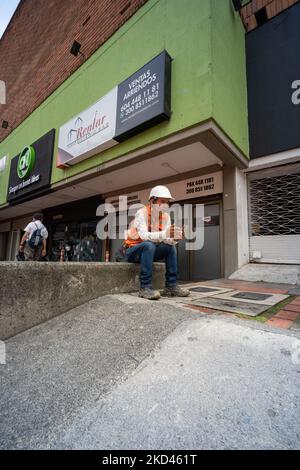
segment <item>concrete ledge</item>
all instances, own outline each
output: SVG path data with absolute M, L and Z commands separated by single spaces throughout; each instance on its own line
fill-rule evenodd
M 140 265 L 129 263 L 70 263 L 30 262 L 0 262 L 0 339 L 4 340 L 84 303 L 103 295 L 117 293 L 133 292 L 139 289 L 139 279 Z M 163 263 L 154 263 L 153 280 L 153 288 L 162 288 L 164 284 L 165 267 Z

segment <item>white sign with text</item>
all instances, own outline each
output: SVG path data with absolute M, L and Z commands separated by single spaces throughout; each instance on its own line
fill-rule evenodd
M 94 104 L 72 119 L 60 128 L 58 146 L 58 157 L 57 166 L 61 168 L 72 165 L 88 157 L 115 145 L 119 143 L 112 139 L 115 135 L 116 117 L 117 88 L 117 86 Z
M 169 189 L 175 201 L 179 201 L 222 193 L 223 191 L 223 174 L 221 170 L 213 173 L 207 174 L 184 180 L 172 183 L 166 183 L 166 185 Z M 139 202 L 142 204 L 146 204 L 150 193 L 151 187 L 133 193 L 125 194 L 127 197 L 127 202 L 128 206 L 135 203 Z M 118 209 L 118 195 L 109 197 L 104 201 L 111 204 Z

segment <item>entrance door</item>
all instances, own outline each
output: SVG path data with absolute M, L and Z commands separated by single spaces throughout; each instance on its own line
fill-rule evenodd
M 191 251 L 186 250 L 185 247 L 186 242 L 183 241 L 178 244 L 178 279 L 187 281 L 206 280 L 220 278 L 221 274 L 220 226 L 220 203 L 208 203 L 204 205 L 204 244 L 202 249 Z M 196 208 L 194 204 L 193 209 L 193 225 L 196 226 Z

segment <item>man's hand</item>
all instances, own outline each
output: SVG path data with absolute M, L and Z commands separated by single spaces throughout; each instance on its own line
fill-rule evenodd
M 181 240 L 183 237 L 183 232 L 182 228 L 178 227 L 174 226 L 176 225 L 171 225 L 169 228 L 169 232 L 168 236 L 173 239 L 176 240 Z
M 21 254 L 24 250 L 24 246 L 20 244 L 19 248 L 19 252 L 21 252 Z
M 46 255 L 46 249 L 42 249 L 41 255 L 43 256 L 41 257 L 45 257 Z

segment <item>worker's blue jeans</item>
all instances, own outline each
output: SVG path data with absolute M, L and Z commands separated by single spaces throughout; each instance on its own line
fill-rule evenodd
M 173 287 L 176 285 L 177 277 L 177 252 L 175 246 L 164 243 L 154 243 L 150 241 L 145 241 L 126 249 L 126 257 L 128 262 L 137 263 L 141 263 L 140 280 L 140 284 L 141 288 L 152 288 L 152 279 L 153 261 L 157 261 L 163 259 L 165 260 L 166 268 L 166 286 Z

